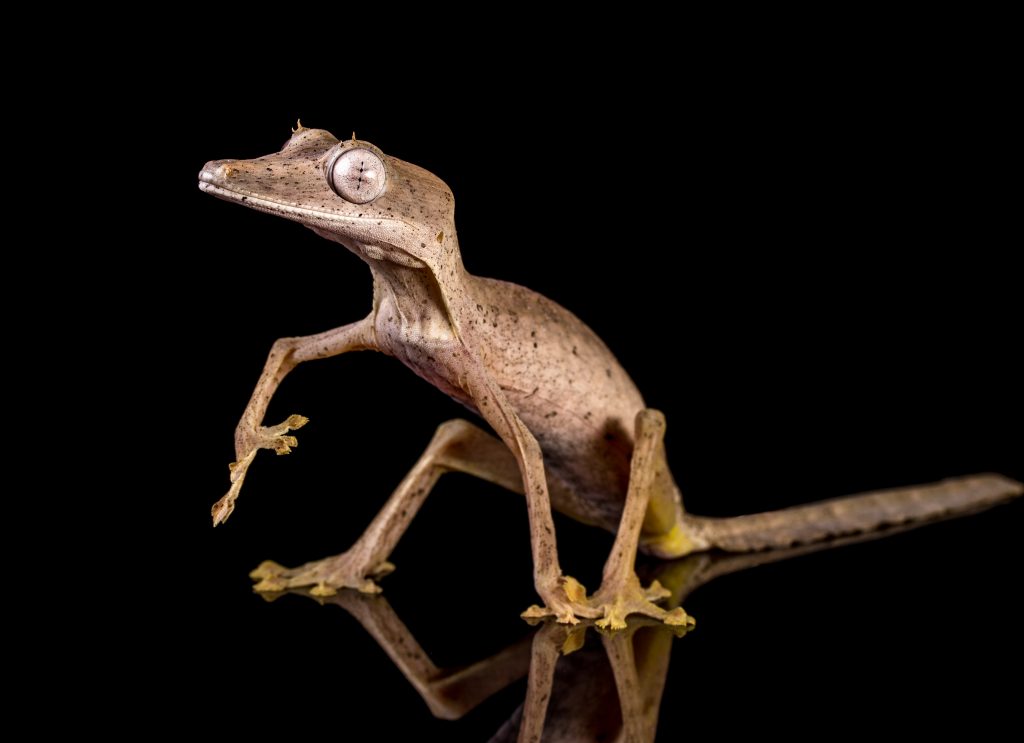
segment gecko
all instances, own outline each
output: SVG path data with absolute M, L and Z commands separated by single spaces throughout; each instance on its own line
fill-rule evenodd
M 970 475 L 930 484 L 843 497 L 775 511 L 724 518 L 701 517 L 687 512 L 669 467 L 664 444 L 665 415 L 646 406 L 638 388 L 600 337 L 566 308 L 520 285 L 470 274 L 463 265 L 454 218 L 454 195 L 445 183 L 429 171 L 389 155 L 368 141 L 337 138 L 326 130 L 303 127 L 300 120 L 281 150 L 258 158 L 211 160 L 199 172 L 199 188 L 213 196 L 294 221 L 353 252 L 369 266 L 373 282 L 372 306 L 367 317 L 323 333 L 276 340 L 234 435 L 236 461 L 230 465 L 230 488 L 211 510 L 215 527 L 230 516 L 254 456 L 264 448 L 286 455 L 298 442 L 291 432 L 308 422 L 298 414 L 277 425 L 263 425 L 267 406 L 284 378 L 301 363 L 356 351 L 376 351 L 396 358 L 422 378 L 478 415 L 485 425 L 458 418 L 441 424 L 425 450 L 356 543 L 344 553 L 289 569 L 268 560 L 251 573 L 260 592 L 306 587 L 323 597 L 344 589 L 378 593 L 378 580 L 395 568 L 387 559 L 443 472 L 465 472 L 524 496 L 528 515 L 534 586 L 542 602 L 524 611 L 524 618 L 554 617 L 562 624 L 594 619 L 601 628 L 624 629 L 628 614 L 641 614 L 674 626 L 694 623 L 680 606 L 668 611 L 657 604 L 669 594 L 657 581 L 643 587 L 634 570 L 638 550 L 665 560 L 712 549 L 741 552 L 797 545 L 980 509 L 1021 495 L 1024 485 L 997 474 Z M 552 510 L 616 534 L 597 591 L 592 594 L 560 568 Z

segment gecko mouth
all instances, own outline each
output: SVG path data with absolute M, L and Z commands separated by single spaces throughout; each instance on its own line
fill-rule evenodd
M 221 199 L 245 205 L 258 211 L 270 213 L 297 220 L 301 218 L 317 218 L 323 220 L 335 220 L 348 217 L 330 212 L 313 209 L 293 203 L 284 202 L 240 191 L 229 187 L 227 183 L 234 169 L 233 161 L 209 161 L 199 173 L 199 190 Z
M 385 219 L 389 221 L 400 221 L 393 218 L 366 217 L 344 214 L 301 206 L 297 204 L 279 201 L 235 190 L 226 186 L 224 170 L 227 166 L 223 164 L 208 163 L 199 173 L 199 190 L 224 200 L 242 204 L 258 211 L 275 214 L 298 221 L 310 218 L 325 222 L 367 222 Z
M 293 204 L 289 204 L 237 191 L 225 186 L 223 173 L 217 171 L 222 171 L 225 166 L 219 165 L 211 168 L 209 164 L 199 173 L 199 190 L 225 200 L 243 204 L 257 210 L 293 217 L 306 216 L 319 216 L 325 218 L 338 217 L 326 212 L 320 212 Z

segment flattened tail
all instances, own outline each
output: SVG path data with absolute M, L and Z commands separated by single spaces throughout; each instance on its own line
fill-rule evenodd
M 686 551 L 715 548 L 731 552 L 746 552 L 806 544 L 898 526 L 905 526 L 973 513 L 1024 495 L 1024 484 L 998 474 L 979 474 L 948 479 L 931 484 L 883 490 L 837 498 L 774 511 L 728 518 L 710 518 L 683 515 L 683 528 L 690 546 Z

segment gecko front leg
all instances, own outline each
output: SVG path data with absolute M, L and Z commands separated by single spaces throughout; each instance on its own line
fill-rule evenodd
M 271 399 L 284 377 L 301 362 L 329 357 L 357 350 L 378 350 L 375 342 L 372 315 L 357 322 L 315 335 L 280 339 L 274 343 L 255 389 L 235 432 L 235 447 L 236 461 L 229 466 L 231 473 L 231 488 L 212 508 L 213 525 L 217 526 L 230 516 L 249 467 L 260 449 L 274 449 L 279 455 L 289 453 L 298 441 L 287 432 L 300 428 L 309 420 L 303 416 L 293 415 L 277 426 L 264 427 L 262 423 Z

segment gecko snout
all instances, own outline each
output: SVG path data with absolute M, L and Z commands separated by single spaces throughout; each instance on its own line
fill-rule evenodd
M 236 161 L 231 159 L 207 162 L 199 174 L 199 180 L 204 183 L 220 184 L 225 182 L 235 174 L 236 170 L 233 165 Z

